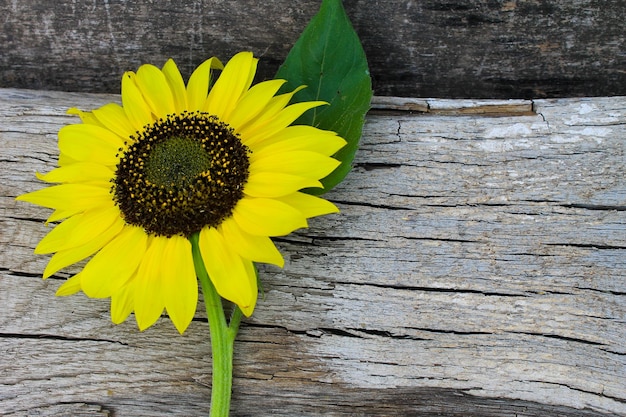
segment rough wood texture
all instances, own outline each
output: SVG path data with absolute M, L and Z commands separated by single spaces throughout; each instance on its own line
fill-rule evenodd
M 361 38 L 370 62 L 376 93 L 380 96 L 522 98 L 626 95 L 626 47 L 624 37 L 625 2 L 621 0 L 419 0 L 344 0 L 345 7 Z M 261 77 L 272 76 L 310 18 L 319 8 L 320 0 L 226 1 L 215 0 L 119 1 L 78 2 L 74 0 L 0 0 L 3 24 L 0 34 L 0 87 L 13 87 L 118 93 L 120 74 L 147 61 L 161 66 L 169 56 L 175 58 L 187 76 L 198 63 L 212 55 L 227 59 L 239 50 L 251 50 L 263 58 Z
M 422 100 L 421 112 L 399 110 L 408 100 L 377 99 L 368 119 L 354 172 L 327 196 L 339 205 L 343 213 L 311 221 L 311 227 L 277 241 L 287 260 L 284 270 L 265 266 L 261 271 L 265 293 L 253 317 L 244 322 L 236 347 L 233 416 L 436 416 L 626 416 L 626 185 L 625 180 L 626 98 L 540 100 L 533 102 L 458 101 L 440 100 Z M 9 416 L 40 415 L 129 416 L 196 416 L 208 414 L 211 366 L 206 318 L 200 309 L 185 336 L 179 336 L 166 316 L 146 332 L 138 332 L 132 319 L 118 327 L 110 323 L 107 302 L 83 297 L 54 298 L 54 291 L 75 268 L 44 281 L 39 278 L 47 259 L 31 252 L 48 228 L 42 223 L 49 211 L 14 201 L 15 195 L 41 187 L 32 173 L 52 169 L 56 156 L 56 131 L 74 119 L 63 113 L 70 105 L 88 109 L 118 98 L 111 96 L 0 89 L 0 242 L 3 248 L 0 257 L 0 413 Z

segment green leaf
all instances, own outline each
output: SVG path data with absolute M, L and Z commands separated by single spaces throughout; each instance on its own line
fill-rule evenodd
M 325 189 L 313 189 L 305 190 L 313 194 L 322 194 L 341 182 L 351 169 L 353 160 L 359 144 L 366 113 L 369 109 L 372 93 L 370 76 L 366 57 L 357 34 L 354 30 L 340 0 L 323 0 L 319 12 L 314 16 L 297 41 L 276 74 L 276 78 L 288 80 L 282 92 L 291 91 L 302 85 L 308 86 L 295 95 L 293 101 L 298 102 L 316 100 L 327 101 L 329 105 L 310 110 L 298 119 L 295 123 L 312 125 L 321 129 L 335 131 L 349 143 L 334 156 L 342 163 L 335 171 L 322 180 Z

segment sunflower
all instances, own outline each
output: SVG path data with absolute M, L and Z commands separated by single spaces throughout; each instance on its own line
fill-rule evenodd
M 69 110 L 81 118 L 82 123 L 65 126 L 58 132 L 59 167 L 37 178 L 54 185 L 21 196 L 17 199 L 54 209 L 47 222 L 60 222 L 35 247 L 35 254 L 53 254 L 43 273 L 44 279 L 66 267 L 88 258 L 82 270 L 58 288 L 57 295 L 70 295 L 81 290 L 91 298 L 111 298 L 111 318 L 114 323 L 124 322 L 133 311 L 140 331 L 152 326 L 165 310 L 180 333 L 187 328 L 197 309 L 198 287 L 190 239 L 197 239 L 204 265 L 219 295 L 237 305 L 247 317 L 253 313 L 257 298 L 257 281 L 254 261 L 282 266 L 285 262 L 270 237 L 285 235 L 307 226 L 307 218 L 339 211 L 324 199 L 301 192 L 302 188 L 323 187 L 319 180 L 333 171 L 340 163 L 331 156 L 346 143 L 333 132 L 292 123 L 305 112 L 326 103 L 315 101 L 288 104 L 297 90 L 284 94 L 277 94 L 285 80 L 268 80 L 252 86 L 258 60 L 249 52 L 241 52 L 224 66 L 215 58 L 208 59 L 193 72 L 186 85 L 176 64 L 169 59 L 162 68 L 144 64 L 135 72 L 124 73 L 121 85 L 121 105 L 112 102 L 90 112 Z M 222 72 L 213 84 L 211 76 L 216 69 Z

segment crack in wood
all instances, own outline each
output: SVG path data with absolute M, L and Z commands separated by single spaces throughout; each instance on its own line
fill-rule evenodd
M 23 339 L 46 340 L 62 341 L 63 342 L 88 342 L 107 343 L 118 344 L 124 346 L 128 346 L 128 344 L 117 340 L 113 340 L 96 338 L 74 337 L 68 336 L 64 336 L 52 334 L 37 334 L 15 333 L 0 333 L 0 338 L 11 339 Z
M 391 235 L 388 237 L 399 239 L 419 241 L 431 241 L 451 243 L 459 243 L 474 244 L 481 243 L 477 240 L 466 239 L 448 238 L 431 237 L 419 236 L 409 236 L 395 235 Z
M 431 328 L 419 327 L 405 327 L 408 329 L 426 332 L 433 333 L 449 334 L 454 335 L 464 336 L 483 335 L 493 335 L 493 332 L 483 331 L 463 331 L 448 329 Z
M 477 294 L 489 297 L 509 297 L 513 298 L 520 297 L 530 297 L 530 294 L 524 293 L 508 293 L 487 291 L 464 288 L 453 288 L 433 287 L 415 286 L 399 284 L 365 282 L 338 281 L 336 280 L 332 282 L 336 285 L 352 285 L 364 287 L 372 287 L 384 289 L 404 290 L 409 291 L 415 291 L 429 293 L 443 293 L 466 294 Z
M 391 169 L 395 169 L 403 167 L 410 166 L 411 165 L 396 163 L 378 163 L 370 162 L 366 163 L 360 162 L 362 163 L 355 163 L 355 167 L 363 168 L 365 171 L 384 170 Z
M 13 410 L 8 414 L 4 414 L 5 417 L 21 417 L 25 415 L 32 416 L 51 416 L 96 417 L 114 417 L 115 413 L 104 404 L 93 402 L 58 401 L 49 404 L 32 406 L 27 408 Z
M 615 290 L 595 288 L 578 286 L 577 289 L 588 291 L 592 291 L 602 293 L 615 295 L 622 296 L 626 295 L 626 291 L 617 291 Z
M 557 386 L 564 387 L 571 390 L 587 394 L 595 395 L 599 395 L 606 398 L 622 403 L 626 403 L 623 399 L 615 396 L 611 396 L 607 394 L 603 390 L 599 392 L 590 390 L 586 390 L 582 388 L 574 386 L 571 384 L 541 380 L 534 380 L 530 379 L 525 381 L 518 381 L 525 383 L 538 383 Z
M 626 211 L 626 206 L 620 205 L 604 205 L 594 204 L 572 203 L 566 204 L 558 204 L 562 207 L 567 208 L 576 208 L 588 210 L 593 211 Z
M 559 340 L 566 342 L 580 343 L 593 346 L 605 346 L 605 343 L 591 341 L 586 339 L 582 339 L 573 337 L 564 336 L 556 334 L 546 333 L 527 332 L 515 331 L 511 331 L 511 333 L 518 334 L 522 334 L 532 336 L 537 336 L 542 337 Z
M 396 206 L 384 204 L 370 203 L 370 202 L 339 200 L 333 199 L 332 202 L 336 204 L 348 206 L 356 206 L 374 208 L 382 210 L 403 211 L 410 211 L 414 209 L 408 207 Z
M 616 245 L 608 245 L 585 243 L 571 243 L 573 242 L 565 243 L 560 243 L 545 243 L 546 246 L 570 247 L 577 248 L 584 248 L 600 250 L 626 250 L 626 246 Z

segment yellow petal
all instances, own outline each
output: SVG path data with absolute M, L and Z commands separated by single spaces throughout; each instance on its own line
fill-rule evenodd
M 204 62 L 194 70 L 187 84 L 187 92 L 188 110 L 191 112 L 202 111 L 207 97 L 210 83 L 211 71 L 213 69 L 222 69 L 223 67 L 222 63 L 217 58 L 213 57 Z
M 161 315 L 165 306 L 164 299 L 162 275 L 161 271 L 162 267 L 161 262 L 169 238 L 160 236 L 152 238 L 145 254 L 137 271 L 137 275 L 135 279 L 134 302 L 135 317 L 140 330 L 142 331 L 153 325 L 157 321 Z
M 239 254 L 242 258 L 257 262 L 269 263 L 282 267 L 284 266 L 284 259 L 270 238 L 266 236 L 258 236 L 252 235 L 243 231 L 232 218 L 227 219 L 220 225 L 219 230 L 224 237 L 226 243 L 231 250 Z
M 253 147 L 253 156 L 260 157 L 266 154 L 273 154 L 282 152 L 299 151 L 312 151 L 320 153 L 327 156 L 333 155 L 347 143 L 342 137 L 338 136 L 335 132 L 322 130 L 312 126 L 302 125 L 293 125 L 285 128 Z
M 35 254 L 43 254 L 56 252 L 82 245 L 100 234 L 117 222 L 121 218 L 119 210 L 115 205 L 108 208 L 88 211 L 78 215 L 73 216 L 57 226 L 41 240 L 35 249 Z
M 111 297 L 111 311 L 110 311 L 112 323 L 119 324 L 125 321 L 133 310 L 134 300 L 134 294 L 133 292 L 135 283 L 132 277 L 128 282 L 116 291 Z
M 58 166 L 63 166 L 78 162 L 80 161 L 73 160 L 75 159 L 69 157 L 69 156 L 62 152 L 60 152 L 59 155 L 58 162 Z
M 319 101 L 312 101 L 293 104 L 285 108 L 278 114 L 266 123 L 262 125 L 246 126 L 242 128 L 240 133 L 242 138 L 243 143 L 250 147 L 254 146 L 270 138 L 291 124 L 306 111 L 327 103 Z
M 104 246 L 115 236 L 119 233 L 124 225 L 123 219 L 120 219 L 101 234 L 93 237 L 90 241 L 80 246 L 58 252 L 52 257 L 44 270 L 43 277 L 45 279 L 62 269 L 68 266 L 78 262 L 90 256 L 99 250 Z
M 304 188 L 323 188 L 322 184 L 317 180 L 300 176 L 280 173 L 260 172 L 251 172 L 247 182 L 244 187 L 244 193 L 249 196 L 254 197 L 258 197 L 269 198 L 283 196 L 295 192 Z
M 98 163 L 104 165 L 116 165 L 119 159 L 117 155 L 118 151 L 124 144 L 120 137 L 110 130 L 95 125 L 79 124 L 77 125 L 70 125 L 60 128 L 58 146 L 60 151 L 74 160 L 79 161 Z
M 236 130 L 261 113 L 265 108 L 269 102 L 280 88 L 286 81 L 284 80 L 271 80 L 256 84 L 249 89 L 241 98 L 228 118 L 228 124 Z
M 334 159 L 315 152 L 307 151 L 292 151 L 272 154 L 267 153 L 260 155 L 253 153 L 250 158 L 251 163 L 250 170 L 251 174 L 258 172 L 269 172 L 290 174 L 310 178 L 318 179 L 323 178 L 332 172 L 341 163 Z
M 233 218 L 241 228 L 249 234 L 261 236 L 279 236 L 286 235 L 299 228 L 307 227 L 307 223 L 305 217 L 296 209 L 282 202 L 273 199 L 257 198 L 244 198 L 238 202 L 233 211 Z
M 143 96 L 135 80 L 136 76 L 134 72 L 128 71 L 122 76 L 121 97 L 124 110 L 135 131 L 142 131 L 145 126 L 152 123 L 153 120 L 149 106 L 147 105 Z
M 86 265 L 81 273 L 81 286 L 84 293 L 88 296 L 94 298 L 104 298 L 112 296 L 130 277 L 136 270 L 145 252 L 148 238 L 142 228 L 127 225 L 116 237 L 99 251 Z
M 81 290 L 80 282 L 80 278 L 78 275 L 74 275 L 63 283 L 57 290 L 55 294 L 57 296 L 67 296 L 72 295 L 76 293 Z
M 108 207 L 113 204 L 109 189 L 111 184 L 103 183 L 97 185 L 89 184 L 73 184 L 71 183 L 52 186 L 18 196 L 15 200 L 29 202 L 40 206 L 73 212 L 77 212 L 105 206 Z
M 339 212 L 339 209 L 332 203 L 322 198 L 303 193 L 298 192 L 292 194 L 277 198 L 277 200 L 285 203 L 298 210 L 307 218 Z
M 200 231 L 199 244 L 201 253 L 207 272 L 220 296 L 238 305 L 244 313 L 252 314 L 257 296 L 256 277 L 250 278 L 250 270 L 251 262 L 243 259 L 236 253 L 231 251 L 226 244 L 223 236 L 214 228 L 205 228 Z
M 147 104 L 151 109 L 156 118 L 165 118 L 167 115 L 175 113 L 174 99 L 168 83 L 164 74 L 155 66 L 148 64 L 144 64 L 138 70 L 136 76 L 136 82 Z
M 191 244 L 186 238 L 174 235 L 168 239 L 168 243 L 163 254 L 161 266 L 163 276 L 162 281 L 165 306 L 169 316 L 180 334 L 184 332 L 192 320 L 196 311 L 198 296 L 198 283 L 196 277 L 193 260 Z
M 163 74 L 164 74 L 173 96 L 176 113 L 181 113 L 188 108 L 186 88 L 181 74 L 173 59 L 168 59 L 162 69 Z
M 250 87 L 253 80 L 257 65 L 258 59 L 254 58 L 252 52 L 240 52 L 231 58 L 224 68 L 221 75 L 215 83 L 208 95 L 204 109 L 211 114 L 215 115 L 222 120 L 228 120 L 229 115 L 235 107 L 240 98 Z
M 48 218 L 45 223 L 49 223 L 56 222 L 61 220 L 66 219 L 76 214 L 80 213 L 80 210 L 55 210 Z
M 103 165 L 90 162 L 81 162 L 60 167 L 53 170 L 46 174 L 36 174 L 37 178 L 43 181 L 54 183 L 73 182 L 71 183 L 90 182 L 107 182 L 115 175 L 112 169 Z
M 129 119 L 123 107 L 115 103 L 109 103 L 93 111 L 94 116 L 96 117 L 101 124 L 119 136 L 124 140 L 128 139 L 132 135 L 134 135 L 137 129 L 133 125 Z
M 67 114 L 74 115 L 78 115 L 83 123 L 86 124 L 90 124 L 100 126 L 100 127 L 104 127 L 98 120 L 92 112 L 88 112 L 82 111 L 75 107 L 73 107 L 67 110 Z
M 297 92 L 304 88 L 303 86 L 291 92 L 279 95 L 272 98 L 258 115 L 248 122 L 236 129 L 235 132 L 242 135 L 242 140 L 245 142 L 247 135 L 262 128 L 274 119 L 285 107 Z M 246 145 L 251 146 L 247 142 Z
M 244 260 L 244 266 L 246 270 L 246 276 L 248 280 L 248 284 L 251 289 L 251 298 L 249 303 L 245 305 L 244 304 L 238 305 L 241 310 L 246 317 L 250 317 L 254 310 L 258 297 L 258 279 L 256 270 L 254 264 L 250 261 Z

